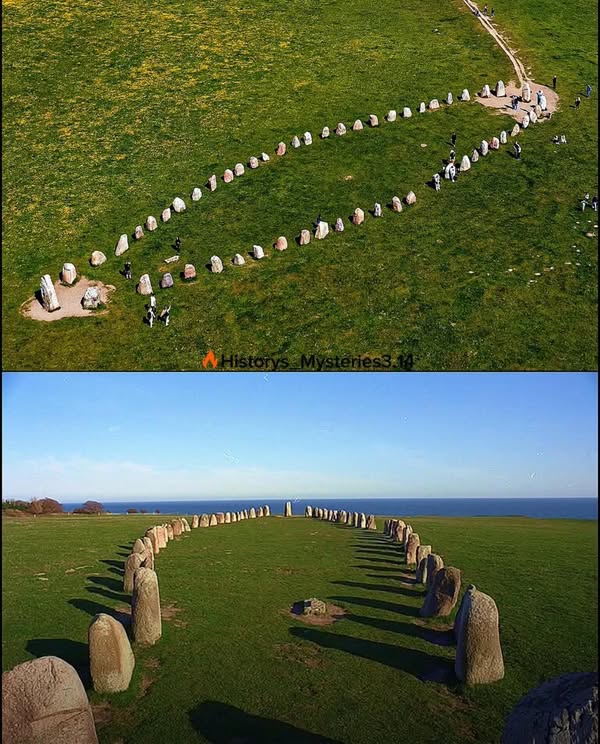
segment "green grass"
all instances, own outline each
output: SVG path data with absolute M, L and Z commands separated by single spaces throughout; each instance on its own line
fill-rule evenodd
M 467 89 L 473 94 L 484 83 L 511 79 L 510 63 L 457 0 L 395 2 L 383 9 L 368 0 L 330 1 L 181 2 L 175 6 L 135 1 L 127 5 L 9 0 L 3 7 L 4 55 L 3 308 L 5 369 L 197 369 L 205 352 L 285 356 L 295 368 L 302 354 L 414 354 L 415 369 L 596 369 L 596 240 L 584 237 L 590 226 L 576 207 L 584 191 L 597 192 L 597 93 L 576 112 L 568 106 L 589 80 L 596 90 L 596 6 L 583 0 L 517 0 L 496 5 L 497 22 L 541 83 L 558 74 L 561 109 L 551 122 L 523 134 L 523 162 L 516 163 L 505 147 L 437 195 L 425 183 L 448 153 L 449 132 L 458 131 L 458 155 L 513 123 L 471 102 L 389 125 L 382 122 L 385 111 Z M 149 329 L 142 323 L 144 301 L 118 273 L 123 263 L 112 254 L 119 235 L 167 206 L 176 194 L 184 196 L 189 210 L 129 248 L 135 278 L 148 271 L 156 287 L 162 262 L 177 234 L 182 238 L 182 260 L 197 264 L 198 281 L 159 293 L 159 303 L 173 302 L 171 326 Z M 80 273 L 116 285 L 109 314 L 41 323 L 22 318 L 18 307 L 37 289 L 41 273 L 57 274 L 66 259 L 74 262 Z M 301 248 L 290 241 L 320 213 L 328 220 L 416 191 L 418 204 L 398 216 L 385 209 L 383 218 Z M 315 144 L 269 163 L 191 204 L 190 189 L 222 170 L 309 129 Z M 246 255 L 255 242 L 264 246 L 269 258 L 213 276 L 202 268 L 215 253 L 227 263 L 236 251 Z M 381 128 L 319 141 L 320 127 L 371 114 L 379 114 Z M 86 262 L 95 248 L 109 256 L 107 264 L 93 270 Z M 278 256 L 270 246 L 280 233 L 289 237 L 290 249 Z M 552 135 L 566 132 L 569 146 L 553 147 Z
M 471 582 L 497 600 L 507 676 L 497 684 L 468 688 L 449 678 L 447 683 L 420 680 L 437 669 L 451 673 L 455 648 L 433 644 L 428 639 L 447 619 L 427 621 L 428 628 L 415 623 L 423 598 L 423 589 L 400 582 L 406 572 L 401 550 L 380 535 L 314 520 L 271 518 L 194 531 L 169 545 L 156 559 L 162 606 L 179 610 L 163 624 L 163 637 L 153 648 L 134 648 L 137 666 L 128 692 L 104 697 L 89 691 L 91 701 L 109 711 L 109 720 L 98 728 L 100 743 L 228 742 L 237 735 L 260 744 L 273 742 L 369 744 L 373 741 L 395 741 L 400 730 L 406 740 L 430 743 L 498 742 L 505 716 L 521 696 L 544 680 L 563 673 L 597 669 L 597 522 L 508 518 L 415 518 L 410 521 L 422 539 L 462 571 L 463 590 Z M 131 543 L 154 519 L 149 516 L 65 517 L 3 520 L 3 670 L 40 655 L 57 654 L 76 666 L 87 683 L 87 628 L 94 613 L 126 606 L 129 599 L 121 590 L 123 560 Z M 342 621 L 330 626 L 306 626 L 284 612 L 295 601 L 314 595 L 344 607 L 348 614 Z

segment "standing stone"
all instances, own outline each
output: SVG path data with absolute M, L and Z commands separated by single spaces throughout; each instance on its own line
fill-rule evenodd
M 354 123 L 352 127 L 353 132 L 354 131 L 361 131 L 363 128 L 363 124 L 361 120 L 357 118 Z
M 300 139 L 295 135 L 292 140 L 290 145 L 296 149 L 300 147 L 301 145 Z
M 183 278 L 186 280 L 190 280 L 195 279 L 197 275 L 196 270 L 194 264 L 186 263 L 184 267 Z
M 496 137 L 492 137 L 492 138 L 489 145 L 490 149 L 497 150 L 499 150 L 500 146 L 500 142 L 498 138 Z
M 412 116 L 412 112 L 410 107 L 405 107 L 403 108 L 402 117 L 405 118 L 411 118 Z
M 463 89 L 462 93 L 461 94 L 461 100 L 464 101 L 470 101 L 470 95 L 468 89 Z
M 444 567 L 437 572 L 429 589 L 423 606 L 420 611 L 420 615 L 426 617 L 439 617 L 448 616 L 456 604 L 460 590 L 461 581 L 459 569 L 452 567 Z
M 230 524 L 231 522 L 231 514 L 230 512 L 226 512 L 225 515 L 225 524 Z
M 359 528 L 364 529 L 366 529 L 366 516 L 364 513 L 360 513 L 359 518 Z
M 507 132 L 504 130 L 503 129 L 500 133 L 500 135 L 499 140 L 501 144 L 506 144 L 507 142 Z
M 377 530 L 377 527 L 375 519 L 375 515 L 370 514 L 372 515 L 368 515 L 368 516 L 366 524 L 366 529 L 371 530 Z
M 403 531 L 403 547 L 405 551 L 406 551 L 410 535 L 413 533 L 413 529 L 411 525 L 406 525 Z
M 95 267 L 102 264 L 107 261 L 106 255 L 102 252 L 97 250 L 92 252 L 90 260 L 90 264 Z
M 149 547 L 154 556 L 160 553 L 160 549 L 158 541 L 157 527 L 152 527 L 146 531 L 144 538 L 144 544 L 146 539 L 149 540 Z
M 231 523 L 237 523 L 238 519 L 238 516 L 236 512 L 232 512 L 231 515 Z
M 416 196 L 413 191 L 410 191 L 405 198 L 405 201 L 407 205 L 411 205 L 415 203 L 416 203 Z
M 140 568 L 144 557 L 142 553 L 133 552 L 128 557 L 125 562 L 123 586 L 123 593 L 131 593 L 133 590 L 133 584 L 135 571 Z
M 132 553 L 137 553 L 142 555 L 142 557 L 145 555 L 146 549 L 142 539 L 138 538 L 134 542 L 132 549 Z
M 397 111 L 392 109 L 393 110 L 389 110 L 386 116 L 386 118 L 388 122 L 392 122 L 396 121 L 397 115 Z
M 482 156 L 487 156 L 489 150 L 489 146 L 487 141 L 486 140 L 482 140 L 480 144 L 480 152 Z
M 169 288 L 173 287 L 174 282 L 171 273 L 167 272 L 161 278 L 159 282 L 159 286 L 163 289 Z
M 506 720 L 500 744 L 597 744 L 599 739 L 598 712 L 598 672 L 577 672 L 563 675 L 545 682 L 525 695 L 512 710 Z
M 192 201 L 198 201 L 201 199 L 202 195 L 201 189 L 199 187 L 195 187 L 191 193 L 191 197 Z
M 174 540 L 174 533 L 173 528 L 171 524 L 167 524 L 166 527 L 168 538 L 170 541 Z
M 171 525 L 173 528 L 174 536 L 177 537 L 181 535 L 182 531 L 182 524 L 180 520 L 176 519 L 171 521 Z
M 496 85 L 495 92 L 496 97 L 505 97 L 506 95 L 506 91 L 504 82 L 501 80 L 499 80 Z
M 72 263 L 66 262 L 63 266 L 61 273 L 61 280 L 65 283 L 70 285 L 73 284 L 77 276 L 76 268 Z
M 270 157 L 266 152 L 262 152 L 260 158 L 263 162 L 267 162 L 270 161 Z
M 432 552 L 431 554 L 427 556 L 427 566 L 426 587 L 428 588 L 432 585 L 436 575 L 439 570 L 444 567 L 444 562 L 441 556 Z
M 521 123 L 521 128 L 524 129 L 528 128 L 530 122 L 530 118 L 529 114 L 525 113 Z
M 216 512 L 217 524 L 223 524 L 225 519 L 225 516 L 223 512 L 218 512 L 217 514 Z
M 532 93 L 530 84 L 527 82 L 525 82 L 522 87 L 522 91 L 521 96 L 523 102 L 527 103 L 531 102 Z
M 329 231 L 329 224 L 324 221 L 320 221 L 317 226 L 315 230 L 315 239 L 324 239 L 328 235 Z
M 432 99 L 429 104 L 429 110 L 436 110 L 440 108 L 440 105 L 438 100 L 436 99 Z
M 127 634 L 123 625 L 111 616 L 104 613 L 98 613 L 93 619 L 88 630 L 88 638 L 90 669 L 90 673 L 94 689 L 97 693 L 114 693 L 128 690 L 135 664 L 135 660 Z
M 330 131 L 329 127 L 325 126 L 324 126 L 321 132 L 320 137 L 323 139 L 328 138 L 330 135 Z
M 198 528 L 199 526 L 199 516 L 196 514 L 192 516 L 192 528 Z
M 122 234 L 119 239 L 116 246 L 115 251 L 115 256 L 120 256 L 129 249 L 128 239 L 127 234 Z
M 135 573 L 132 600 L 132 629 L 135 642 L 144 645 L 152 645 L 160 639 L 162 632 L 159 591 L 157 575 L 153 570 L 146 568 L 139 568 Z
M 171 219 L 171 209 L 168 207 L 162 211 L 161 216 L 161 220 L 166 223 L 167 222 Z
M 249 158 L 248 164 L 251 169 L 255 169 L 259 167 L 259 159 L 254 156 L 253 156 Z
M 209 521 L 209 526 L 217 526 L 218 523 L 216 515 L 213 512 L 210 516 Z
M 278 156 L 282 156 L 286 154 L 286 145 L 284 142 L 280 142 L 277 147 L 276 150 L 276 155 Z
M 370 115 L 369 116 L 369 124 L 371 127 L 375 127 L 379 126 L 378 116 L 372 114 Z
M 45 656 L 21 664 L 2 674 L 2 744 L 98 744 L 91 708 L 82 682 L 75 669 L 65 661 L 55 656 Z
M 264 515 L 264 510 L 262 506 L 259 506 L 257 509 L 257 518 L 262 518 Z
M 223 264 L 221 259 L 217 256 L 212 256 L 210 260 L 211 262 L 211 273 L 221 273 L 223 270 Z
M 416 563 L 416 556 L 417 550 L 420 545 L 420 539 L 418 534 L 414 532 L 410 534 L 406 547 L 405 560 L 407 565 L 412 565 Z
M 453 95 L 450 91 L 447 96 L 446 102 L 448 105 L 452 105 L 453 103 Z
M 497 606 L 492 597 L 476 590 L 465 593 L 461 606 L 455 662 L 455 672 L 458 679 L 469 684 L 485 684 L 497 681 L 504 677 L 504 664 L 499 635 L 499 618 Z
M 419 105 L 418 110 L 419 113 L 425 113 L 426 111 L 426 106 L 425 102 L 421 102 Z
M 424 584 L 426 579 L 427 571 L 427 557 L 431 552 L 431 545 L 418 545 L 416 553 L 416 578 L 415 576 L 416 583 Z
M 256 511 L 254 507 L 252 507 L 251 506 L 249 515 L 250 519 L 252 519 L 256 518 Z
M 473 584 L 469 584 L 462 599 L 457 612 L 455 618 L 453 629 L 455 639 L 457 639 L 460 630 L 460 626 L 465 613 L 466 605 L 467 595 L 475 591 L 477 587 Z
M 244 519 L 248 519 L 249 517 L 249 513 L 247 509 L 246 509 L 244 510 L 243 511 Z
M 245 171 L 244 165 L 241 163 L 237 163 L 234 167 L 234 173 L 236 177 L 240 177 L 240 176 L 244 175 Z
M 191 528 L 189 523 L 187 519 L 185 517 L 180 521 L 182 521 L 185 532 L 191 532 Z
M 216 190 L 217 186 L 217 178 L 215 174 L 214 174 L 208 179 L 207 186 L 209 190 L 209 191 L 213 192 Z
M 137 286 L 137 292 L 142 295 L 149 295 L 153 293 L 153 291 L 149 275 L 144 273 L 140 278 L 139 282 Z
M 237 266 L 240 266 L 245 264 L 245 260 L 243 256 L 238 253 L 234 256 L 233 260 L 233 264 Z
M 334 231 L 339 232 L 343 232 L 344 230 L 344 225 L 343 221 L 341 217 L 338 217 L 335 222 Z
M 488 98 L 491 97 L 491 92 L 490 88 L 488 84 L 485 84 L 481 92 L 480 97 L 484 98 Z
M 186 210 L 186 206 L 184 200 L 179 197 L 175 197 L 172 203 L 172 209 L 177 213 L 181 213 Z
M 312 518 L 313 514 L 312 506 L 306 506 L 305 509 L 305 517 L 310 518 Z
M 275 243 L 274 246 L 276 250 L 281 251 L 286 250 L 288 246 L 288 242 L 286 237 L 282 236 L 280 236 Z
M 145 225 L 147 230 L 150 231 L 155 231 L 158 227 L 158 225 L 157 221 L 155 217 L 151 215 L 150 214 L 147 218 Z
M 356 208 L 354 211 L 353 216 L 353 220 L 352 220 L 355 225 L 361 225 L 364 221 L 365 217 L 364 212 L 361 208 Z
M 460 168 L 460 172 L 464 172 L 469 170 L 471 167 L 471 162 L 468 156 L 464 155 L 461 161 Z
M 520 132 L 520 127 L 518 123 L 516 123 L 511 131 L 511 136 L 517 136 Z
M 139 240 L 144 237 L 143 227 L 141 225 L 137 225 L 134 231 L 134 239 Z
M 304 141 L 305 145 L 311 145 L 313 140 L 312 139 L 312 135 L 310 132 L 306 131 L 303 136 Z
M 223 179 L 224 183 L 229 183 L 233 181 L 234 179 L 234 174 L 232 170 L 230 169 L 226 169 L 223 175 Z
M 209 525 L 209 516 L 206 514 L 202 514 L 200 518 L 200 522 L 199 526 L 202 528 L 208 527 Z
M 47 312 L 52 312 L 60 309 L 60 305 L 57 296 L 52 280 L 49 274 L 47 274 L 41 277 L 40 285 L 41 301 L 44 308 Z
M 477 149 L 474 149 L 471 158 L 471 162 L 473 163 L 478 162 L 479 158 L 479 153 Z
M 531 124 L 535 124 L 538 120 L 538 116 L 535 110 L 532 110 L 529 114 L 529 120 Z
M 342 136 L 346 134 L 346 127 L 343 123 L 339 122 L 334 133 L 338 136 Z
M 395 196 L 392 199 L 392 210 L 396 212 L 401 212 L 403 208 L 402 207 L 401 199 L 399 197 Z
M 305 229 L 303 229 L 300 234 L 299 240 L 299 244 L 301 245 L 305 245 L 310 243 L 310 241 L 311 235 L 309 230 Z
M 285 505 L 285 509 L 284 514 L 285 517 L 291 517 L 292 515 L 292 505 L 290 501 L 287 501 Z
M 382 208 L 380 203 L 375 203 L 374 208 L 374 217 L 381 217 L 382 215 Z
M 268 505 L 264 505 L 264 515 L 265 517 L 269 517 L 270 515 L 270 508 Z
M 262 247 L 258 245 L 254 245 L 253 248 L 253 255 L 254 259 L 259 260 L 265 257 L 264 251 Z

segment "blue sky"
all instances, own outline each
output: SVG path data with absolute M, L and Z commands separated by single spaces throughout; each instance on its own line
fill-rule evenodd
M 384 374 L 281 373 L 277 374 L 173 373 L 21 373 L 3 375 L 3 498 L 51 497 L 67 503 L 93 498 L 106 502 L 123 500 L 334 496 L 479 497 L 597 496 L 597 375 L 581 373 Z

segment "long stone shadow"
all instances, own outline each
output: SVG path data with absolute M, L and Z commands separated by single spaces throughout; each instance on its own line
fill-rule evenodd
M 408 673 L 423 681 L 449 682 L 456 681 L 452 660 L 432 655 L 428 653 L 391 644 L 372 641 L 335 633 L 329 633 L 313 629 L 295 628 L 288 629 L 291 635 L 302 640 L 309 641 L 325 648 L 330 648 L 362 657 Z
M 455 645 L 455 638 L 453 629 L 439 629 L 426 627 L 419 625 L 381 618 L 376 618 L 348 613 L 344 618 L 364 625 L 388 632 L 400 633 L 421 639 L 432 644 L 445 647 Z
M 110 615 L 123 624 L 127 628 L 131 622 L 131 617 L 129 612 L 122 612 L 110 606 L 100 604 L 87 599 L 71 599 L 67 602 L 74 607 L 94 617 L 96 614 L 103 613 Z M 129 596 L 127 601 L 130 601 Z
M 87 581 L 117 592 L 122 592 L 123 584 L 123 580 L 119 581 L 110 577 L 98 576 L 88 576 Z
M 106 560 L 101 560 L 100 562 L 110 566 L 109 570 L 110 572 L 123 575 L 124 573 L 124 565 L 125 565 L 124 561 Z
M 367 556 L 359 555 L 356 560 L 373 562 L 374 563 L 390 564 L 402 566 L 406 565 L 403 561 L 399 560 L 395 560 L 391 557 L 392 558 L 383 558 Z M 370 566 L 369 568 L 373 569 L 374 567 Z
M 91 689 L 91 678 L 90 674 L 88 648 L 87 644 L 80 642 L 62 638 L 43 639 L 32 639 L 26 642 L 26 650 L 34 656 L 38 658 L 49 655 L 58 657 L 70 664 L 75 668 L 83 683 L 86 689 Z
M 350 596 L 332 595 L 327 598 L 334 602 L 338 602 L 352 604 L 383 610 L 394 613 L 402 613 L 417 617 L 419 616 L 419 608 L 409 607 L 405 605 L 372 598 L 367 598 Z
M 251 714 L 231 705 L 215 701 L 204 701 L 189 711 L 189 719 L 192 726 L 197 733 L 213 744 L 343 744 L 340 742 L 324 736 L 306 731 L 284 722 Z
M 380 566 L 363 565 L 359 564 L 353 565 L 352 568 L 377 571 L 384 573 L 394 572 L 396 573 L 405 566 L 405 564 L 397 563 L 396 565 L 384 567 Z
M 407 588 L 382 584 L 372 584 L 360 582 L 346 581 L 332 581 L 331 583 L 335 585 L 359 588 L 375 591 L 388 592 L 399 596 L 399 594 L 411 597 L 417 597 L 421 594 Z

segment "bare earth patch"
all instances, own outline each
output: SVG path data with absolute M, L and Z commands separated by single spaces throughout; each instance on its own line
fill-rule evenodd
M 293 607 L 285 613 L 295 619 L 310 625 L 315 625 L 319 626 L 332 624 L 342 619 L 346 614 L 346 610 L 334 604 L 326 603 L 327 611 L 325 614 L 314 614 L 304 615 L 298 610 L 295 611 Z
M 161 617 L 163 620 L 172 621 L 176 627 L 187 627 L 188 622 L 182 620 L 177 617 L 178 613 L 182 612 L 182 609 L 177 607 L 173 604 L 172 605 L 161 607 Z
M 87 288 L 95 287 L 99 289 L 101 303 L 106 306 L 115 287 L 111 285 L 105 284 L 97 280 L 91 280 L 82 275 L 77 283 L 68 287 L 58 280 L 54 284 L 60 306 L 60 309 L 50 313 L 44 309 L 37 295 L 35 295 L 22 304 L 20 310 L 21 314 L 31 319 L 45 321 L 53 321 L 67 317 L 86 317 L 105 314 L 109 312 L 107 308 L 95 311 L 84 309 L 80 303 Z
M 295 643 L 283 643 L 275 645 L 275 657 L 280 660 L 298 662 L 310 668 L 315 668 L 324 664 L 323 659 L 320 657 L 322 653 L 322 649 L 314 645 Z
M 525 113 L 529 113 L 535 108 L 536 92 L 541 89 L 547 100 L 547 111 L 553 113 L 557 110 L 558 104 L 558 95 L 550 88 L 546 86 L 531 82 L 532 94 L 532 103 L 525 103 L 519 100 L 519 105 L 516 111 L 511 108 L 511 95 L 521 96 L 521 88 L 516 86 L 513 80 L 505 85 L 507 96 L 498 98 L 493 94 L 488 98 L 483 98 L 476 96 L 475 100 L 482 105 L 494 109 L 500 114 L 507 114 L 513 118 L 520 124 Z M 538 122 L 543 122 L 548 119 L 543 115 L 538 118 Z

